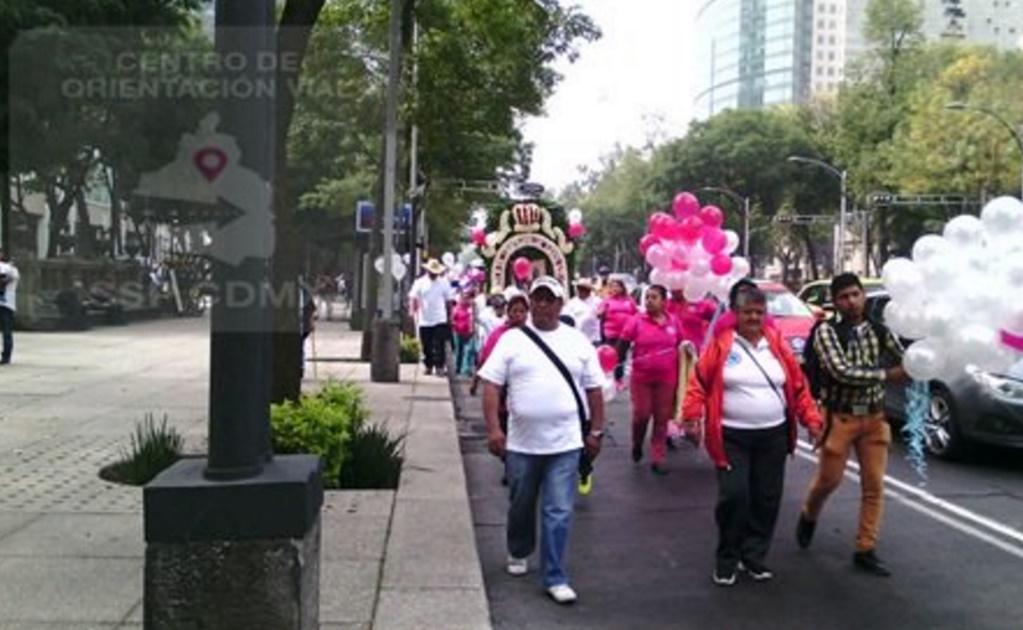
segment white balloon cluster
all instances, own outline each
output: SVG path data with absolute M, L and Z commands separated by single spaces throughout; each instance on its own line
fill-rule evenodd
M 946 224 L 942 235 L 926 235 L 916 241 L 912 250 L 912 259 L 896 258 L 889 260 L 882 273 L 885 286 L 892 298 L 884 312 L 885 322 L 896 334 L 915 341 L 905 352 L 904 367 L 915 380 L 950 379 L 970 366 L 989 371 L 1004 370 L 1022 355 L 1002 341 L 1006 332 L 1023 333 L 1023 239 L 1023 203 L 1013 197 L 999 197 L 983 207 L 980 218 L 970 215 L 957 216 Z

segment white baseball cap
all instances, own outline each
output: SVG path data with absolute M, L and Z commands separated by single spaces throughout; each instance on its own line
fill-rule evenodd
M 532 295 L 539 289 L 547 289 L 553 294 L 555 298 L 564 298 L 564 288 L 560 282 L 555 278 L 551 276 L 539 276 L 532 284 L 530 288 L 529 294 Z

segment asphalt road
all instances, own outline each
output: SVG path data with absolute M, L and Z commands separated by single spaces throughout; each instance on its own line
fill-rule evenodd
M 567 564 L 580 599 L 573 607 L 558 606 L 544 596 L 535 573 L 517 579 L 504 573 L 506 490 L 500 484 L 501 464 L 486 452 L 480 400 L 468 397 L 464 381 L 455 384 L 463 453 L 478 546 L 495 628 L 657 629 L 661 628 L 774 629 L 1003 629 L 1023 627 L 1023 455 L 986 448 L 967 464 L 949 464 L 929 458 L 927 480 L 922 480 L 906 462 L 900 444 L 892 452 L 886 511 L 879 552 L 895 572 L 891 579 L 876 578 L 853 570 L 851 563 L 858 507 L 858 483 L 848 478 L 828 503 L 811 550 L 798 549 L 793 534 L 800 502 L 815 468 L 812 456 L 802 449 L 788 462 L 785 498 L 769 562 L 776 579 L 762 584 L 743 578 L 732 588 L 717 587 L 710 581 L 716 535 L 712 517 L 716 488 L 712 467 L 705 454 L 686 445 L 668 455 L 669 476 L 659 477 L 629 459 L 628 404 L 625 394 L 610 405 L 611 432 L 618 442 L 607 442 L 597 468 L 593 494 L 578 501 Z

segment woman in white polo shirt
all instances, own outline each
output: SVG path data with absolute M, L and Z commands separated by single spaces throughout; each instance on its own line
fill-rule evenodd
M 722 587 L 735 584 L 737 571 L 742 569 L 755 581 L 769 580 L 774 576 L 764 563 L 772 539 L 783 490 L 786 456 L 795 449 L 797 421 L 804 425 L 815 443 L 820 437 L 822 421 L 797 360 L 777 329 L 765 326 L 766 295 L 755 287 L 733 292 L 731 306 L 736 318 L 735 326 L 719 333 L 703 351 L 688 387 L 683 407 L 683 418 L 693 421 L 704 420 L 706 448 L 717 469 L 719 495 L 715 513 L 719 534 L 713 581 Z

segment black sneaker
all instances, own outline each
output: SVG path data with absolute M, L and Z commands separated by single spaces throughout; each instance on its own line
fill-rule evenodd
M 665 476 L 669 474 L 668 470 L 663 464 L 657 463 L 652 463 L 650 467 L 652 472 L 656 475 Z
M 805 549 L 809 547 L 813 539 L 817 522 L 809 520 L 801 511 L 796 530 L 796 539 L 799 547 Z
M 726 587 L 733 586 L 736 582 L 736 566 L 733 564 L 718 562 L 712 577 L 713 583 L 719 586 Z
M 891 572 L 885 564 L 878 558 L 873 550 L 855 552 L 853 556 L 853 563 L 855 567 L 879 577 L 887 577 L 891 575 Z
M 773 572 L 763 564 L 754 560 L 746 559 L 739 563 L 738 568 L 744 571 L 755 581 L 766 581 L 773 578 Z
M 433 368 L 428 366 L 425 369 L 425 375 L 432 375 L 433 371 Z
M 633 462 L 637 463 L 642 460 L 643 454 L 643 450 L 641 445 L 633 445 L 631 455 Z

